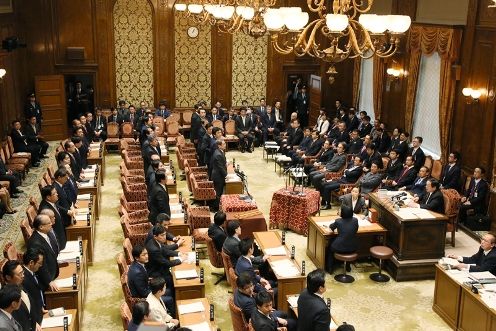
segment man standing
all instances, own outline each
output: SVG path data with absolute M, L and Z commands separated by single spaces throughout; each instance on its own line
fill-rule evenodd
M 42 200 L 40 204 L 38 212 L 44 209 L 49 209 L 53 211 L 55 216 L 54 232 L 55 232 L 61 250 L 65 248 L 66 242 L 67 241 L 66 236 L 65 227 L 69 226 L 73 217 L 75 213 L 73 209 L 68 210 L 64 213 L 62 209 L 56 204 L 58 200 L 58 194 L 56 188 L 51 185 L 47 185 L 41 189 L 41 194 Z
M 244 153 L 246 149 L 251 154 L 251 148 L 254 138 L 252 134 L 252 130 L 253 124 L 249 117 L 246 116 L 246 108 L 241 108 L 240 112 L 240 116 L 236 120 L 236 129 L 239 140 L 239 143 L 241 148 L 241 152 Z
M 12 314 L 20 308 L 22 302 L 21 297 L 21 290 L 19 286 L 13 285 L 4 285 L 0 290 L 0 329 L 8 331 L 23 331 L 21 326 L 13 317 L 12 319 Z
M 217 148 L 214 152 L 211 163 L 212 163 L 212 173 L 211 175 L 214 186 L 216 193 L 216 199 L 213 208 L 217 211 L 219 207 L 220 198 L 223 193 L 225 185 L 225 178 L 227 175 L 227 169 L 225 153 L 226 146 L 226 142 L 223 140 L 217 140 Z
M 417 136 L 412 141 L 412 148 L 409 149 L 408 154 L 412 156 L 414 161 L 414 166 L 417 171 L 419 171 L 422 166 L 424 165 L 426 157 L 422 149 L 421 150 L 421 145 L 423 141 L 423 137 Z
M 35 322 L 41 325 L 43 317 L 44 300 L 44 295 L 37 273 L 43 264 L 44 257 L 42 251 L 33 248 L 26 251 L 23 256 L 23 264 L 24 278 L 22 283 L 22 287 L 29 297 L 31 305 L 31 314 Z
M 36 124 L 38 124 L 41 128 L 42 120 L 43 122 L 42 110 L 40 105 L 36 100 L 35 94 L 34 93 L 30 93 L 29 95 L 28 93 L 28 103 L 25 105 L 24 110 L 24 115 L 26 120 L 30 119 L 33 115 L 36 119 Z
M 161 170 L 158 170 L 155 175 L 156 182 L 152 187 L 148 203 L 148 207 L 150 211 L 149 216 L 149 222 L 155 222 L 157 215 L 161 213 L 171 214 L 169 203 L 169 197 L 166 186 L 167 177 L 165 171 Z
M 303 85 L 300 92 L 297 97 L 296 104 L 296 108 L 298 116 L 298 118 L 301 122 L 301 126 L 304 128 L 308 126 L 309 110 L 309 105 L 310 103 L 308 94 L 306 90 L 306 85 Z
M 329 331 L 329 327 L 331 318 L 330 311 L 324 299 L 323 295 L 326 291 L 325 282 L 325 272 L 321 269 L 317 269 L 307 274 L 307 288 L 300 293 L 298 300 L 298 331 L 304 331 L 308 330 L 317 331 Z

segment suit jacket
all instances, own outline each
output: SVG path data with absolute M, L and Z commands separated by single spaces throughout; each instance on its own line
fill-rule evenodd
M 133 128 L 137 128 L 138 127 L 139 117 L 137 113 L 134 113 L 133 115 L 133 119 L 131 119 L 131 112 L 123 117 L 123 122 L 128 122 L 133 124 Z
M 240 240 L 233 236 L 229 236 L 225 239 L 222 249 L 230 256 L 233 267 L 235 267 L 237 263 L 238 258 L 242 255 L 239 249 L 239 244 Z
M 264 287 L 260 284 L 260 281 L 261 277 L 255 273 L 255 270 L 252 264 L 251 259 L 250 261 L 246 258 L 244 256 L 240 256 L 237 261 L 235 265 L 235 271 L 238 276 L 242 274 L 243 273 L 248 273 L 250 276 L 254 285 L 255 285 L 255 292 L 257 292 L 264 291 Z
M 72 176 L 66 181 L 66 182 L 63 186 L 64 191 L 70 202 L 74 203 L 77 201 L 78 189 L 78 188 Z
M 35 124 L 35 128 L 32 127 L 31 124 L 27 124 L 24 128 L 24 134 L 27 138 L 26 140 L 29 144 L 33 144 L 38 142 L 38 140 L 37 135 L 40 133 L 41 129 L 39 125 L 37 124 Z M 36 128 L 36 133 L 35 131 Z
M 354 214 L 358 214 L 360 213 L 367 208 L 365 205 L 365 200 L 363 197 L 359 197 L 353 209 Z M 351 192 L 340 197 L 339 198 L 342 204 L 351 208 L 353 207 L 352 202 L 352 197 Z
M 386 153 L 390 145 L 390 141 L 391 139 L 389 135 L 387 133 L 383 132 L 381 136 L 378 136 L 374 142 L 377 147 L 377 151 L 380 153 Z
M 220 252 L 222 251 L 222 248 L 227 237 L 227 235 L 223 228 L 220 227 L 214 223 L 213 223 L 209 226 L 208 231 L 208 236 L 212 239 L 214 244 L 217 251 Z
M 26 146 L 27 138 L 27 136 L 21 133 L 14 129 L 12 129 L 11 134 L 11 136 L 15 152 L 29 152 Z
M 43 252 L 44 256 L 43 264 L 40 268 L 38 272 L 39 279 L 41 283 L 41 287 L 45 290 L 48 288 L 49 283 L 58 277 L 59 273 L 59 267 L 57 261 L 57 255 L 56 253 L 42 236 L 36 231 L 34 231 L 27 243 L 27 249 L 31 248 L 35 248 L 40 250 Z
M 95 117 L 93 121 L 91 122 L 92 128 L 96 131 L 101 131 L 99 130 L 106 131 L 107 123 L 107 119 L 103 116 L 99 116 L 95 115 Z
M 424 165 L 426 157 L 422 149 L 419 146 L 415 152 L 414 154 L 413 152 L 413 148 L 410 148 L 408 152 L 408 155 L 410 155 L 413 157 L 414 161 L 414 166 L 417 171 Z
M 460 186 L 461 170 L 458 164 L 453 165 L 451 168 L 449 164 L 448 164 L 443 167 L 443 168 L 441 176 L 441 183 L 443 188 L 446 189 L 454 189 L 458 191 L 460 190 Z
M 426 209 L 439 213 L 443 214 L 445 213 L 444 208 L 444 200 L 442 192 L 440 190 L 436 190 L 429 197 L 429 193 L 426 192 L 421 198 L 420 203 L 420 208 Z
M 15 320 L 20 324 L 23 331 L 34 331 L 36 327 L 36 322 L 33 318 L 32 312 L 30 312 L 24 301 L 21 300 L 21 304 L 20 308 L 12 312 L 12 315 Z M 31 307 L 31 311 L 33 310 L 33 307 Z M 31 299 L 30 297 L 30 301 L 31 303 Z M 29 294 L 28 297 L 29 299 Z
M 405 162 L 404 161 L 408 153 L 408 145 L 406 141 L 400 141 L 396 148 L 396 151 L 397 149 L 399 155 L 398 157 L 401 162 Z
M 165 324 L 169 327 L 173 327 L 175 325 L 169 321 L 173 320 L 172 319 L 172 318 L 168 313 L 164 303 L 164 306 L 160 301 L 160 299 L 158 299 L 150 292 L 146 298 L 146 300 L 149 304 L 150 314 L 149 316 L 151 320 L 164 324 Z
M 122 120 L 126 115 L 130 114 L 129 113 L 129 109 L 127 108 L 118 108 L 117 111 L 117 115 L 121 117 Z
M 359 134 L 360 138 L 364 138 L 366 135 L 370 134 L 370 133 L 372 129 L 372 125 L 369 123 L 366 125 L 362 125 L 359 131 Z
M 38 213 L 44 209 L 48 209 L 52 210 L 55 216 L 55 223 L 53 227 L 53 230 L 56 235 L 61 250 L 65 248 L 67 239 L 66 238 L 66 234 L 65 227 L 71 225 L 71 218 L 65 213 L 64 217 L 64 211 L 60 209 L 58 205 L 55 203 L 56 209 L 50 203 L 45 200 L 42 200 L 39 205 Z
M 397 179 L 401 172 L 403 168 L 403 165 L 397 158 L 394 163 L 391 161 L 389 161 L 389 162 L 385 171 L 385 172 L 387 179 L 391 179 L 392 180 Z
M 58 200 L 56 204 L 59 209 L 60 213 L 61 211 L 62 216 L 67 215 L 67 213 L 70 209 L 72 205 L 71 201 L 67 195 L 62 185 L 61 185 L 55 181 L 54 181 L 53 185 L 56 189 L 58 196 Z
M 211 123 L 215 120 L 221 120 L 224 118 L 218 114 L 215 115 L 216 118 L 214 120 L 214 115 L 210 113 L 206 115 L 206 117 L 209 123 Z
M 346 163 L 346 154 L 342 153 L 343 154 L 338 154 L 336 153 L 329 162 L 326 163 L 326 171 L 333 172 L 339 171 Z
M 268 317 L 259 312 L 258 309 L 255 309 L 252 314 L 251 317 L 251 322 L 253 326 L 253 328 L 257 331 L 277 331 L 278 324 L 277 319 L 272 313 Z
M 156 240 L 149 240 L 145 245 L 148 252 L 149 257 L 149 261 L 146 265 L 149 277 L 165 277 L 163 278 L 170 281 L 172 277 L 170 270 L 171 267 L 181 264 L 181 260 L 170 260 L 169 257 L 177 256 L 177 252 L 168 249 L 163 245 L 159 244 Z
M 354 116 L 350 119 L 348 116 L 348 131 L 350 132 L 356 129 L 358 129 L 360 122 L 356 116 Z
M 387 151 L 388 153 L 392 150 L 396 150 L 400 142 L 400 141 L 399 137 L 395 137 L 397 138 L 392 138 L 390 139 L 390 143 Z
M 145 266 L 143 266 L 134 260 L 129 267 L 127 278 L 130 291 L 131 295 L 134 297 L 142 298 L 146 298 L 151 291 L 148 284 L 149 278 L 148 273 Z
M 247 131 L 250 133 L 252 130 L 253 124 L 250 118 L 251 117 L 245 116 L 245 122 L 244 126 L 243 123 L 242 116 L 238 116 L 235 121 L 237 134 L 241 134 L 242 131 Z
M 317 158 L 317 162 L 324 164 L 328 162 L 333 158 L 334 154 L 333 150 L 331 148 L 327 150 L 323 150 L 319 157 Z
M 303 140 L 304 136 L 302 129 L 298 127 L 298 128 L 290 133 L 287 140 L 287 145 L 291 147 L 292 148 L 297 145 Z
M 355 139 L 357 140 L 350 140 L 348 147 L 348 153 L 351 154 L 358 154 L 360 153 L 363 146 L 363 140 L 359 138 Z
M 42 119 L 43 119 L 41 106 L 36 100 L 34 105 L 29 102 L 24 107 L 24 111 L 25 119 L 27 120 L 33 116 L 35 116 L 37 120 L 37 123 L 40 124 Z
M 316 156 L 319 152 L 321 149 L 323 144 L 323 140 L 322 139 L 318 139 L 316 140 L 311 142 L 310 146 L 309 146 L 305 152 L 305 155 L 310 156 Z
M 425 188 L 428 178 L 427 176 L 423 178 L 417 177 L 411 185 L 407 185 L 406 188 L 406 190 L 411 192 L 412 194 L 416 194 L 419 196 L 423 195 L 425 191 Z
M 465 196 L 470 202 L 476 213 L 481 214 L 485 213 L 487 207 L 485 204 L 487 195 L 489 190 L 489 186 L 487 182 L 482 178 L 476 186 L 475 181 L 476 179 L 472 178 L 468 189 L 465 194 Z
M 351 166 L 350 166 L 346 169 L 345 170 L 341 179 L 346 183 L 354 183 L 359 179 L 363 172 L 363 168 L 361 166 L 357 166 L 355 167 L 352 163 Z
M 302 92 L 298 93 L 296 103 L 296 108 L 299 115 L 303 115 L 306 116 L 309 109 L 309 94 L 307 93 L 306 92 L 304 96 Z
M 155 110 L 154 115 L 155 117 L 159 116 L 164 118 L 164 119 L 168 118 L 171 114 L 170 110 L 168 109 L 167 108 L 162 110 L 162 109 L 159 108 Z
M 11 319 L 2 311 L 0 311 L 0 331 L 24 331 L 21 326 L 15 319 Z
M 325 301 L 320 297 L 313 293 L 309 293 L 307 288 L 300 293 L 297 303 L 298 303 L 298 331 L 306 331 L 310 330 L 315 331 L 329 331 L 330 320 L 331 320 L 330 312 Z
M 475 264 L 475 266 L 470 266 L 469 272 L 479 272 L 488 271 L 495 275 L 496 275 L 496 248 L 492 248 L 485 256 L 483 249 L 480 247 L 477 253 L 470 257 L 463 257 L 463 263 L 468 264 Z
M 333 144 L 337 146 L 338 143 L 343 142 L 348 143 L 350 138 L 347 130 L 343 130 L 345 131 L 340 131 L 335 139 L 334 138 Z
M 404 168 L 399 172 L 398 178 L 394 181 L 398 182 L 396 187 L 401 187 L 411 185 L 414 181 L 416 177 L 417 171 L 414 166 L 406 171 L 407 172 L 403 174 L 404 170 Z
M 212 159 L 212 171 L 211 178 L 212 176 L 212 181 L 216 182 L 220 182 L 225 181 L 225 177 L 227 176 L 227 172 L 226 159 L 224 152 L 219 149 L 216 149 L 213 154 Z
M 257 309 L 256 306 L 255 298 L 253 297 L 248 296 L 237 289 L 236 289 L 233 294 L 233 300 L 235 305 L 241 309 L 247 321 L 251 318 L 252 313 Z
M 379 173 L 373 174 L 369 171 L 368 173 L 361 177 L 359 181 L 358 182 L 361 188 L 361 190 L 362 194 L 373 192 L 381 183 L 382 178 L 382 174 Z
M 301 151 L 305 151 L 309 148 L 312 143 L 312 140 L 310 136 L 304 136 L 300 143 L 299 142 L 298 149 Z
M 70 157 L 71 161 L 70 165 L 72 173 L 76 180 L 79 180 L 80 178 L 82 168 L 81 167 L 81 162 L 80 157 L 78 153 L 73 153 L 75 154 L 68 153 Z
M 358 241 L 356 235 L 359 226 L 358 223 L 358 218 L 353 217 L 349 219 L 344 219 L 340 218 L 335 220 L 335 222 L 330 225 L 330 230 L 338 230 L 338 234 L 332 243 L 331 246 L 333 252 L 348 253 L 355 252 L 358 247 Z M 349 205 L 351 208 L 351 195 L 349 199 L 350 200 Z
M 373 151 L 375 152 L 371 155 L 367 155 L 367 158 L 365 159 L 363 163 L 364 167 L 371 168 L 372 163 L 377 163 L 379 168 L 379 169 L 383 169 L 384 165 L 383 164 L 382 157 L 377 151 Z
M 35 323 L 41 324 L 43 317 L 44 295 L 41 285 L 40 281 L 35 278 L 35 275 L 30 272 L 27 268 L 23 266 L 24 272 L 24 278 L 22 286 L 24 290 L 28 295 L 30 300 L 31 306 L 31 317 Z
M 148 220 L 151 222 L 155 222 L 156 218 L 159 213 L 165 213 L 169 215 L 171 214 L 169 202 L 169 197 L 168 193 L 164 187 L 158 183 L 155 182 L 152 187 L 150 194 L 150 199 L 149 197 L 148 206 L 150 211 Z
M 275 128 L 276 126 L 276 118 L 274 114 L 272 112 L 269 117 L 269 113 L 265 113 L 261 115 L 263 117 L 261 117 L 263 125 L 266 128 Z
M 198 132 L 202 125 L 202 120 L 198 113 L 197 112 L 193 112 L 192 116 L 191 123 L 190 137 L 191 141 L 197 140 L 198 138 L 199 133 Z
M 112 113 L 108 118 L 107 122 L 110 123 L 118 123 L 119 125 L 123 123 L 125 120 L 124 115 L 118 114 L 114 116 Z

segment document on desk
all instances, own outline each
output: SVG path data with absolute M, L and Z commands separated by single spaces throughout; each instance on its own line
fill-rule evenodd
M 186 327 L 188 328 L 192 331 L 206 331 L 211 330 L 211 328 L 208 322 L 203 322 L 201 323 L 189 325 L 185 325 L 182 327 Z
M 88 216 L 88 214 L 86 213 L 82 214 L 84 213 L 79 213 L 77 214 L 76 214 L 74 218 L 75 218 L 76 221 L 86 221 Z
M 80 186 L 78 187 L 83 188 L 93 187 L 95 186 L 94 179 L 91 179 L 87 182 L 80 183 Z
M 458 265 L 460 262 L 457 260 L 452 258 L 446 257 L 444 257 L 439 260 L 439 264 L 444 265 L 449 265 L 451 267 Z
M 85 207 L 80 207 L 82 208 L 77 208 L 77 214 L 88 214 L 89 212 L 89 208 Z
M 395 214 L 399 217 L 403 219 L 410 219 L 408 220 L 415 219 L 419 219 L 419 218 L 415 213 L 414 211 L 418 209 L 416 208 L 401 208 L 397 211 L 394 211 Z
M 171 214 L 170 218 L 173 219 L 184 219 L 184 213 L 180 212 L 182 213 L 172 213 L 172 212 L 171 210 Z
M 280 246 L 276 247 L 268 248 L 264 249 L 264 253 L 268 255 L 275 256 L 286 256 L 287 254 L 286 248 L 283 246 Z
M 44 330 L 46 328 L 63 327 L 64 323 L 64 317 L 68 317 L 68 324 L 70 325 L 72 321 L 72 314 L 66 314 L 61 316 L 49 317 L 43 318 L 41 326 Z
M 73 283 L 73 279 L 72 276 L 67 278 L 55 279 L 54 281 L 57 287 L 62 288 L 72 287 Z
M 298 304 L 297 304 L 299 296 L 297 295 L 293 296 L 289 296 L 287 299 L 287 300 L 289 304 L 292 308 L 297 308 Z
M 198 275 L 196 269 L 189 269 L 187 270 L 175 270 L 174 272 L 176 279 L 183 279 L 194 278 L 198 278 Z
M 294 264 L 292 260 L 288 259 L 281 259 L 283 260 L 279 260 L 271 262 L 270 263 L 272 270 L 278 275 L 282 277 L 287 277 L 285 278 L 294 277 L 300 275 L 300 271 Z
M 488 307 L 492 309 L 496 309 L 496 293 L 488 292 L 482 292 L 480 296 L 482 300 Z
M 182 212 L 182 208 L 183 208 L 181 204 L 171 204 L 170 207 L 171 213 L 174 214 L 180 213 Z
M 487 271 L 483 271 L 485 272 L 470 272 L 469 275 L 474 278 L 478 280 L 487 279 L 496 279 L 496 275 L 495 277 L 491 272 Z
M 186 258 L 182 258 L 179 256 L 175 256 L 174 259 L 176 260 L 180 260 L 181 262 L 191 264 L 196 262 L 196 253 L 194 252 L 189 252 L 185 253 L 187 254 Z
M 84 177 L 94 177 L 95 175 L 96 169 L 83 169 L 82 173 L 86 176 Z
M 328 230 L 329 230 L 329 226 L 335 222 L 335 220 L 332 220 L 328 221 L 322 221 L 316 222 L 317 225 L 322 227 Z
M 203 302 L 195 302 L 193 303 L 180 305 L 178 306 L 179 314 L 181 315 L 199 312 L 203 312 L 205 309 L 202 303 Z
M 77 200 L 81 201 L 82 200 L 90 200 L 91 198 L 91 194 L 89 193 L 85 194 L 80 194 L 77 196 Z
M 91 149 L 99 149 L 101 146 L 101 144 L 99 143 L 91 143 L 90 146 Z M 89 165 L 88 167 L 90 167 Z
M 65 248 L 61 251 L 59 253 L 77 252 L 79 252 L 80 251 L 79 242 L 78 240 L 74 240 L 72 241 L 67 241 L 66 244 Z
M 363 216 L 360 216 L 358 219 L 359 227 L 365 227 L 372 226 L 372 223 L 367 220 L 368 219 L 363 219 Z
M 415 208 L 414 214 L 415 213 L 419 218 L 424 219 L 436 218 L 434 217 L 436 216 L 429 211 L 429 210 L 421 208 Z
M 447 270 L 446 273 L 453 279 L 460 284 L 472 280 L 469 278 L 469 274 L 468 271 L 462 271 L 457 269 L 453 269 L 451 270 Z
M 79 250 L 77 251 L 63 252 L 61 251 L 57 257 L 57 261 L 58 263 L 67 262 L 76 262 L 76 258 L 81 256 Z

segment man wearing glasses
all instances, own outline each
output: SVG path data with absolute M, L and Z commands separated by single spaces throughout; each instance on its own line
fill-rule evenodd
M 481 239 L 481 244 L 478 252 L 470 257 L 464 257 L 453 255 L 448 255 L 449 258 L 457 259 L 460 263 L 454 267 L 460 270 L 467 270 L 470 272 L 479 272 L 488 271 L 495 275 L 496 275 L 496 235 L 492 233 L 486 233 Z

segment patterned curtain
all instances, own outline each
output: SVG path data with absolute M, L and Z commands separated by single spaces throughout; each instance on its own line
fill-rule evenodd
M 359 100 L 360 94 L 360 85 L 361 71 L 362 59 L 359 57 L 354 60 L 354 62 L 353 81 L 352 102 L 352 106 L 357 107 L 358 107 Z
M 373 74 L 373 89 L 374 111 L 375 119 L 380 119 L 382 110 L 382 104 L 384 85 L 384 78 L 386 67 L 385 60 L 378 57 L 374 57 Z
M 456 81 L 454 79 L 453 71 L 451 67 L 458 59 L 461 42 L 462 30 L 458 28 L 441 26 L 433 26 L 413 25 L 410 30 L 410 35 L 408 45 L 408 51 L 410 55 L 410 61 L 408 73 L 407 88 L 405 122 L 405 129 L 410 132 L 413 128 L 413 117 L 415 105 L 415 99 L 419 73 L 421 55 L 437 52 L 441 58 L 439 108 L 440 136 L 442 160 L 446 160 L 449 152 L 450 126 L 453 117 Z

